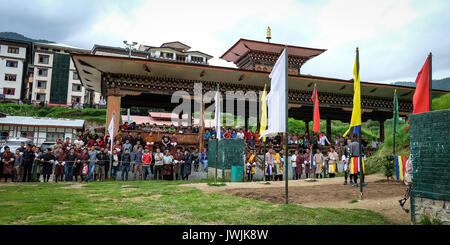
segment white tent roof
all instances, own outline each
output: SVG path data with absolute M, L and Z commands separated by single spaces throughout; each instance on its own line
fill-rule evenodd
M 17 125 L 28 126 L 49 127 L 53 127 L 76 128 L 82 128 L 84 124 L 85 120 L 71 119 L 65 119 L 43 118 L 35 117 L 15 116 L 0 117 L 0 125 Z

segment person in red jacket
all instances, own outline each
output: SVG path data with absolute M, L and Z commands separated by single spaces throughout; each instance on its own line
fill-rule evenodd
M 143 176 L 143 180 L 147 180 L 146 179 L 148 173 L 149 179 L 149 181 L 152 177 L 151 168 L 152 154 L 148 147 L 145 147 L 144 153 L 142 155 L 142 162 Z

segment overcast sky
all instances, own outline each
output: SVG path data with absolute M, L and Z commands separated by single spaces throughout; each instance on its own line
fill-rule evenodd
M 218 58 L 240 38 L 265 41 L 267 25 L 272 29 L 272 43 L 278 43 L 328 49 L 325 53 L 307 62 L 302 68 L 302 73 L 344 79 L 351 79 L 355 52 L 355 48 L 359 46 L 360 54 L 361 80 L 371 82 L 414 81 L 429 52 L 433 52 L 433 79 L 450 77 L 450 1 L 446 0 L 413 1 L 401 0 L 390 1 L 356 0 L 320 0 L 312 1 L 278 0 L 237 1 L 233 0 L 221 1 L 206 0 L 176 1 L 150 1 L 138 0 L 132 1 L 94 0 L 35 0 L 31 1 L 1 0 L 2 12 L 0 19 L 0 32 L 7 31 L 17 32 L 31 38 L 46 39 L 82 48 L 91 49 L 94 44 L 117 46 L 123 46 L 123 40 L 136 41 L 141 44 L 156 46 L 169 41 L 180 41 L 198 50 L 214 56 L 209 64 L 223 66 L 235 66 Z

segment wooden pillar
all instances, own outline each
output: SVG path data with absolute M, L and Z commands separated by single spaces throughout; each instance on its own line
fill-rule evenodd
M 205 113 L 205 103 L 203 102 L 201 103 L 200 120 L 200 136 L 199 134 L 200 140 L 200 144 L 199 151 L 202 152 L 203 152 L 204 144 L 204 137 L 203 137 L 205 132 L 204 111 Z
M 305 121 L 305 135 L 307 132 L 309 136 L 309 121 Z
M 249 127 L 248 123 L 249 119 L 249 110 L 250 106 L 245 106 L 250 103 L 249 101 L 245 100 L 244 101 L 244 127 L 248 130 Z
M 329 141 L 331 142 L 332 140 L 331 123 L 331 119 L 327 119 L 326 122 L 326 135 Z
M 261 126 L 260 123 L 261 117 L 260 113 L 262 113 L 262 110 L 260 108 L 261 104 L 260 106 L 259 100 L 257 100 L 257 114 L 256 112 L 257 116 L 257 120 L 256 124 L 258 132 L 259 132 Z
M 384 142 L 384 137 L 385 139 L 384 134 L 384 120 L 379 121 L 380 123 L 380 131 L 379 129 L 380 133 L 380 137 L 378 138 L 380 138 L 380 142 Z
M 105 129 L 105 133 L 108 133 L 108 128 L 112 118 L 114 117 L 114 122 L 115 122 L 114 126 L 115 132 L 114 131 L 114 136 L 118 135 L 115 133 L 118 132 L 119 128 L 120 113 L 121 103 L 121 96 L 120 89 L 108 89 L 107 94 L 107 112 Z

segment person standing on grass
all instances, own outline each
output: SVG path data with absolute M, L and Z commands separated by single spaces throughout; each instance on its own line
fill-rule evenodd
M 95 167 L 97 159 L 97 152 L 95 148 L 95 146 L 91 146 L 89 153 L 88 151 L 89 160 L 88 169 L 89 169 L 87 177 L 87 181 L 94 181 L 94 175 Z
M 246 162 L 246 167 L 247 181 L 253 181 L 253 175 L 255 174 L 256 160 L 256 155 L 254 150 L 251 150 L 248 155 L 247 153 Z
M 22 155 L 22 159 L 23 163 L 22 162 L 23 170 L 23 177 L 22 182 L 30 182 L 31 180 L 32 164 L 33 166 L 34 153 L 31 149 L 31 145 L 29 143 L 26 147 L 26 148 Z
M 115 149 L 113 149 L 112 156 L 112 162 L 111 177 L 113 177 L 115 181 L 117 178 L 117 172 L 119 171 L 120 161 L 120 156 L 117 150 Z
M 78 160 L 78 156 L 75 152 L 75 148 L 71 148 L 67 156 L 67 158 L 65 168 L 65 181 L 73 181 L 73 175 L 74 167 Z
M 306 152 L 303 155 L 303 159 L 305 168 L 305 172 L 306 178 L 307 180 L 309 177 L 309 175 L 311 171 L 310 164 L 311 166 L 311 156 L 310 149 L 308 148 L 306 148 Z
M 163 153 L 161 153 L 159 148 L 157 148 L 154 156 L 155 162 L 155 168 L 154 179 L 158 180 L 161 179 L 162 181 L 163 177 L 162 175 L 163 161 L 163 157 L 164 157 Z
M 43 174 L 43 163 L 41 161 L 42 156 L 41 149 L 38 147 L 35 148 L 35 153 L 34 164 L 36 167 L 36 178 L 39 183 L 40 181 L 40 175 Z
M 89 170 L 88 164 L 85 162 L 84 161 L 82 166 L 81 173 L 81 182 L 88 182 L 88 178 Z
M 330 178 L 334 178 L 336 176 L 337 170 L 337 162 L 339 158 L 339 157 L 333 146 L 331 146 L 328 155 L 328 170 Z
M 55 182 L 58 182 L 58 178 L 61 183 L 63 180 L 65 165 L 67 157 L 67 156 L 64 152 L 64 148 L 63 148 L 57 152 L 56 159 L 56 164 L 54 174 L 55 178 Z
M 128 173 L 130 169 L 131 161 L 131 156 L 128 148 L 125 148 L 124 152 L 121 156 L 121 173 L 122 171 L 121 180 L 124 181 L 128 181 Z
M 181 168 L 181 164 L 184 163 L 184 157 L 183 153 L 182 153 L 180 148 L 177 148 L 177 151 L 174 156 L 174 162 L 173 160 L 174 166 L 175 180 L 178 180 L 180 176 L 181 179 L 181 175 L 179 175 Z
M 166 180 L 171 180 L 173 179 L 169 177 L 171 176 L 173 177 L 172 171 L 172 167 L 173 159 L 171 155 L 170 154 L 169 150 L 167 150 L 166 149 L 165 154 L 163 157 L 163 169 L 162 171 L 163 175 L 163 179 Z
M 134 167 L 133 165 L 134 171 L 133 169 L 134 175 L 134 180 L 142 180 L 143 169 L 142 166 L 142 147 L 138 147 L 136 152 L 133 152 L 134 158 Z M 139 178 L 137 178 L 137 174 L 139 171 Z
M 105 166 L 108 165 L 109 165 L 110 157 L 109 159 L 108 149 L 104 148 L 102 148 L 95 158 L 97 158 L 96 163 L 95 171 L 97 176 L 97 181 L 103 181 L 105 178 Z
M 16 153 L 14 155 L 15 160 L 14 158 L 13 177 L 13 181 L 15 182 L 19 182 L 21 178 L 22 171 L 23 159 L 21 152 L 19 149 L 16 149 Z
M 324 161 L 324 157 L 322 153 L 321 152 L 320 148 L 317 148 L 316 151 L 316 153 L 313 158 L 315 167 L 315 174 L 316 178 L 322 178 L 322 172 Z
M 143 176 L 143 180 L 146 180 L 147 174 L 149 178 L 149 181 L 152 177 L 151 168 L 150 170 L 152 159 L 152 155 L 148 147 L 146 147 L 143 154 L 142 155 L 142 162 Z
M 272 147 L 271 150 L 270 148 L 266 154 L 266 162 L 264 171 L 265 175 L 266 181 L 270 181 L 272 180 L 273 170 L 273 165 L 275 160 L 274 159 L 273 153 L 274 151 Z
M 3 180 L 4 178 L 5 184 L 9 178 L 12 182 L 13 174 L 14 162 L 15 160 L 14 153 L 11 152 L 9 146 L 5 146 L 4 148 L 4 152 L 2 153 L 1 158 L 3 162 L 2 175 Z
M 185 157 L 184 164 L 182 171 L 182 180 L 188 180 L 188 178 L 191 173 L 192 164 L 193 160 L 193 155 L 188 151 L 190 150 L 186 149 L 184 157 Z
M 78 161 L 76 163 L 74 169 L 74 173 L 75 181 L 78 182 L 78 176 L 80 176 L 80 181 L 81 179 L 81 174 L 82 168 L 85 162 L 87 165 L 89 161 L 89 157 L 87 148 L 84 148 L 81 153 L 77 158 Z
M 345 178 L 344 185 L 347 185 L 347 181 L 349 174 L 349 170 L 348 165 L 349 167 L 349 162 L 351 159 L 351 149 L 350 145 L 351 143 L 351 139 L 349 138 L 347 138 L 346 143 L 344 146 L 343 156 L 344 162 L 344 168 Z M 350 176 L 350 184 L 352 185 L 354 184 L 352 178 L 352 176 Z
M 197 148 L 194 148 L 194 151 L 191 153 L 192 157 L 192 162 L 194 165 L 194 171 L 197 172 L 198 172 L 199 169 L 200 155 Z
M 203 168 L 205 172 L 208 172 L 208 151 L 207 153 L 208 149 L 207 148 L 203 148 L 203 151 L 200 158 L 200 162 L 203 164 Z
M 53 164 L 55 160 L 55 156 L 51 153 L 51 149 L 49 148 L 48 147 L 45 151 L 45 154 L 42 156 L 41 161 L 43 164 L 43 176 L 44 182 L 48 182 L 51 174 L 52 174 L 52 170 Z
M 296 162 L 295 175 L 296 179 L 300 180 L 303 172 L 303 166 L 304 162 L 303 158 L 303 154 L 296 151 L 297 155 L 296 156 Z
M 292 175 L 292 179 L 294 180 L 298 179 L 298 176 L 296 172 L 297 163 L 296 163 L 298 152 L 298 150 L 295 150 L 294 154 L 291 157 L 291 161 Z M 294 135 L 294 133 L 292 137 L 296 136 Z
M 275 181 L 279 180 L 282 181 L 283 179 L 283 158 L 280 156 L 283 156 L 283 150 L 280 150 L 280 152 L 274 154 L 274 161 L 275 159 L 274 166 L 274 179 Z

